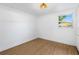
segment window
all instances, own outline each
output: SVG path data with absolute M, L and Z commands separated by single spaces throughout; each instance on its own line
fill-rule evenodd
M 72 14 L 70 14 L 68 15 L 58 16 L 59 23 L 58 21 L 59 27 L 72 27 L 72 23 L 73 19 Z

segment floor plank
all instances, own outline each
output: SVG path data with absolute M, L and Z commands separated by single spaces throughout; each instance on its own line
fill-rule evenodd
M 34 40 L 28 42 L 15 47 L 4 51 L 2 52 L 0 52 L 1 55 L 78 55 L 78 52 L 75 46 L 68 45 L 56 42 L 46 40 L 38 38 Z

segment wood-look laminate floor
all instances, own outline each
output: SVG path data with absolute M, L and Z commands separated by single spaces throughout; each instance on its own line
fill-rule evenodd
M 10 49 L 6 50 L 2 52 L 0 52 L 1 55 L 78 55 L 78 51 L 77 51 L 76 47 L 64 44 L 56 42 L 46 40 L 38 38 L 38 39 L 33 40 L 29 42 L 23 44 Z

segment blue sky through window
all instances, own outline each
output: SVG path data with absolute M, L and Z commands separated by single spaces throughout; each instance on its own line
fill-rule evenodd
M 66 18 L 65 16 L 64 21 L 68 22 L 72 22 L 73 18 L 71 13 L 70 15 L 66 15 Z

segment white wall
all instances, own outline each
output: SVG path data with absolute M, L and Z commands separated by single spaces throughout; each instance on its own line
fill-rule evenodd
M 77 23 L 76 34 L 76 45 L 79 52 L 79 9 L 78 7 L 76 11 L 77 17 Z
M 0 7 L 0 51 L 6 50 L 7 49 L 18 45 L 31 40 L 35 38 L 36 38 L 36 32 L 35 34 L 36 30 L 36 26 L 35 17 L 26 13 L 21 12 L 17 10 L 9 9 L 4 7 Z
M 75 36 L 77 37 L 76 46 L 79 52 L 79 35 Z
M 74 45 L 75 45 L 76 38 L 75 35 L 75 31 L 74 33 L 75 29 L 74 30 L 75 22 L 74 24 L 75 20 L 75 10 L 71 9 L 72 10 L 67 10 L 53 14 L 51 14 L 44 16 L 40 17 L 40 19 L 38 21 L 38 27 L 39 37 L 42 38 L 54 41 L 60 42 L 65 44 Z M 58 27 L 58 16 L 63 15 L 70 14 L 73 13 L 73 28 L 64 28 Z

